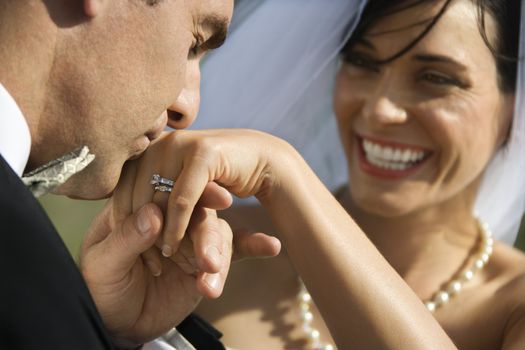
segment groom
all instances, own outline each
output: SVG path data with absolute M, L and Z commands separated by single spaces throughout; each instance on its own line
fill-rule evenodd
M 179 129 L 189 126 L 197 113 L 199 102 L 199 61 L 206 51 L 220 46 L 225 38 L 233 7 L 233 0 L 84 0 L 70 1 L 48 0 L 0 0 L 0 271 L 2 278 L 0 290 L 0 349 L 95 349 L 136 348 L 176 326 L 192 311 L 201 296 L 216 297 L 221 293 L 231 257 L 232 231 L 209 210 L 202 210 L 196 226 L 187 233 L 192 238 L 194 257 L 200 271 L 195 277 L 167 259 L 155 260 L 156 242 L 162 228 L 163 214 L 152 202 L 133 212 L 130 179 L 121 178 L 118 191 L 91 226 L 81 256 L 81 275 L 46 215 L 27 188 L 37 195 L 50 191 L 76 198 L 95 199 L 111 195 L 117 185 L 125 162 L 140 155 L 167 125 Z M 211 186 L 205 203 L 229 202 L 218 189 Z M 189 334 L 201 339 L 199 328 L 189 324 Z M 168 257 L 179 253 L 165 250 L 163 254 Z M 210 208 L 219 209 L 225 204 L 211 204 Z

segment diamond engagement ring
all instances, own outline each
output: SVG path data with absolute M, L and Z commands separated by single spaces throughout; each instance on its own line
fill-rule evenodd
M 174 184 L 174 181 L 160 176 L 159 174 L 153 174 L 150 184 L 154 186 L 154 190 L 160 192 L 171 192 Z
M 155 185 L 154 187 L 154 191 L 157 192 L 172 192 L 172 187 L 171 187 L 164 185 Z

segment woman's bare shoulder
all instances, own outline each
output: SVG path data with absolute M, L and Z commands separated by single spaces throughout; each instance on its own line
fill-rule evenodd
M 474 293 L 469 296 L 470 300 L 476 299 L 477 305 L 472 312 L 462 312 L 466 319 L 465 325 L 475 325 L 471 330 L 470 326 L 458 327 L 456 323 L 449 327 L 456 336 L 467 344 L 477 344 L 472 348 L 481 348 L 480 341 L 484 344 L 492 344 L 501 349 L 502 341 L 506 342 L 505 349 L 513 348 L 518 340 L 522 343 L 521 335 L 517 338 L 517 334 L 524 330 L 525 316 L 525 253 L 501 242 L 495 242 L 492 256 L 480 275 L 480 284 L 473 289 Z M 454 318 L 463 316 L 453 313 Z M 477 334 L 475 338 L 471 339 L 472 334 Z M 471 333 L 473 328 L 477 331 Z M 488 315 L 488 318 L 480 315 Z
M 513 247 L 501 242 L 496 242 L 494 248 L 493 254 L 489 265 L 494 274 L 503 278 L 510 282 L 515 279 L 520 279 L 525 273 L 525 253 Z
M 500 296 L 504 296 L 508 306 L 512 312 L 519 309 L 523 309 L 522 313 L 525 318 L 525 253 L 513 247 L 503 243 L 496 242 L 491 262 L 487 266 L 489 272 L 492 276 L 492 280 L 498 286 L 496 293 Z
M 501 284 L 495 294 L 501 299 L 506 300 L 507 312 L 507 318 L 503 340 L 502 349 L 513 349 L 521 348 L 525 341 L 525 254 L 522 252 L 510 246 L 500 243 L 495 246 L 493 259 L 494 267 L 500 271 L 501 280 Z

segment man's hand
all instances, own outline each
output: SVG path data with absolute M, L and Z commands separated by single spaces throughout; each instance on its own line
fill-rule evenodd
M 131 193 L 135 172 L 135 164 L 129 164 L 117 189 L 100 215 L 95 219 L 82 247 L 81 258 L 81 270 L 100 313 L 108 329 L 118 345 L 126 347 L 135 346 L 159 336 L 179 323 L 194 309 L 202 296 L 217 297 L 221 293 L 228 270 L 232 251 L 232 234 L 228 225 L 202 208 L 197 210 L 187 236 L 192 242 L 199 271 L 194 273 L 187 273 L 176 263 L 168 259 L 161 259 L 162 275 L 154 277 L 141 254 L 153 247 L 163 227 L 163 216 L 159 207 L 151 202 L 132 213 Z M 215 261 L 202 253 L 213 247 L 223 256 L 228 258 Z

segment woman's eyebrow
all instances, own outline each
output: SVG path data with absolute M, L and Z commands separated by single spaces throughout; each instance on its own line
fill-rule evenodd
M 360 44 L 374 51 L 376 51 L 376 49 L 372 42 L 363 37 L 361 37 L 357 39 L 355 43 L 358 44 Z
M 413 60 L 424 62 L 429 62 L 444 63 L 453 65 L 462 70 L 467 70 L 467 66 L 447 56 L 435 54 L 417 54 L 413 56 Z

